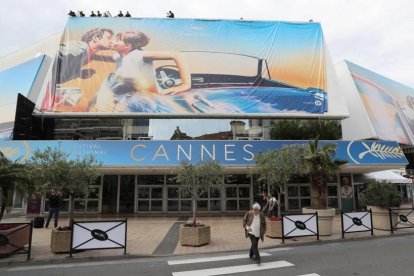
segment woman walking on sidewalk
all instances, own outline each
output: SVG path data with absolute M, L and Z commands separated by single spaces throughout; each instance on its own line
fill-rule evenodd
M 258 248 L 258 244 L 259 238 L 264 242 L 264 235 L 266 231 L 266 220 L 264 214 L 260 210 L 260 204 L 256 203 L 252 205 L 252 210 L 247 212 L 244 217 L 243 222 L 243 226 L 245 230 L 246 238 L 249 237 L 251 241 L 251 246 L 249 254 L 251 260 L 255 260 L 257 264 L 260 264 L 260 256 Z

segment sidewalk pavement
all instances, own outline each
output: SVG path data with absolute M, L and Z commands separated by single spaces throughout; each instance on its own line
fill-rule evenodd
M 242 216 L 236 216 L 198 217 L 198 222 L 206 224 L 211 226 L 211 239 L 210 244 L 198 247 L 182 246 L 178 243 L 178 227 L 172 227 L 185 222 L 176 217 L 128 217 L 127 230 L 127 253 L 125 257 L 123 249 L 99 250 L 92 250 L 75 253 L 71 260 L 68 253 L 57 254 L 50 251 L 51 228 L 33 228 L 31 260 L 26 263 L 26 255 L 16 255 L 0 259 L 0 266 L 15 265 L 27 263 L 45 263 L 68 262 L 78 260 L 90 261 L 102 259 L 121 258 L 149 257 L 207 253 L 246 250 L 246 255 L 250 247 L 250 240 L 245 238 L 244 230 L 242 226 Z M 321 236 L 319 242 L 315 236 L 301 237 L 286 239 L 284 245 L 280 239 L 265 237 L 264 243 L 259 242 L 259 248 L 272 248 L 276 247 L 300 245 L 312 243 L 337 242 L 357 239 L 380 238 L 401 235 L 414 235 L 414 228 L 399 229 L 392 234 L 388 231 L 374 230 L 374 237 L 370 232 L 348 233 L 342 239 L 340 214 L 335 216 L 332 236 Z M 101 220 L 120 219 L 125 217 L 105 217 L 97 216 L 84 218 L 76 217 L 76 220 Z M 4 218 L 1 223 L 14 222 L 26 222 L 31 220 L 23 216 L 11 218 Z M 69 218 L 59 218 L 59 226 L 69 225 Z

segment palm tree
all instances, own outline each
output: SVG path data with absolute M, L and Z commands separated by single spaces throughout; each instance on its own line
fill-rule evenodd
M 328 144 L 323 146 L 319 146 L 319 136 L 313 140 L 309 141 L 308 151 L 303 158 L 305 172 L 310 175 L 311 191 L 311 209 L 327 209 L 327 177 L 335 173 L 341 165 L 347 163 L 347 161 L 339 160 L 334 158 L 337 147 L 335 144 Z

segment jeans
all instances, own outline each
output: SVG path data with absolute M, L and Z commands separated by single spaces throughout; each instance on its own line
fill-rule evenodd
M 58 220 L 59 212 L 59 208 L 49 208 L 49 212 L 47 220 L 45 227 L 47 228 L 49 225 L 50 221 L 52 217 L 53 214 L 54 216 L 54 227 L 57 228 L 58 226 Z
M 257 260 L 260 260 L 260 255 L 258 249 L 258 245 L 259 237 L 257 237 L 251 234 L 249 234 L 249 237 L 251 241 L 251 246 L 249 256 L 251 257 L 255 256 L 253 257 Z

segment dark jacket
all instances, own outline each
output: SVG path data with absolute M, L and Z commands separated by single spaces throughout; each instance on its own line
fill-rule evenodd
M 248 237 L 248 233 L 246 229 L 246 226 L 250 226 L 252 223 L 254 216 L 254 211 L 247 211 L 243 219 L 243 227 L 245 230 L 246 239 Z M 261 212 L 259 212 L 260 222 L 260 237 L 263 243 L 264 239 L 264 235 L 266 231 L 266 219 L 263 213 Z
M 49 201 L 49 207 L 54 209 L 59 208 L 60 198 L 60 196 L 56 195 L 52 195 L 48 197 Z

